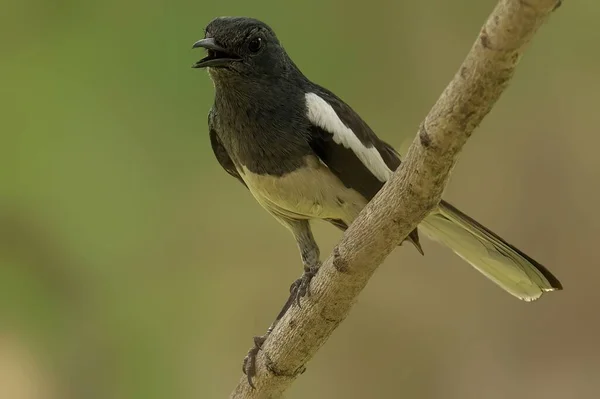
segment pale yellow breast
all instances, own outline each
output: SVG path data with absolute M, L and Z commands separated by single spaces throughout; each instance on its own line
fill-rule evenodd
M 254 196 L 260 204 L 275 215 L 297 219 L 328 219 L 341 219 L 349 225 L 368 201 L 356 191 L 348 188 L 317 158 L 313 156 L 308 156 L 304 167 L 282 176 L 259 175 L 251 172 L 244 167 L 239 173 Z

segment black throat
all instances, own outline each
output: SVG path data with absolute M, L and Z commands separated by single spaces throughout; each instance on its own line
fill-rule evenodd
M 304 165 L 306 155 L 311 153 L 308 134 L 309 125 L 306 114 L 305 93 L 306 82 L 302 77 L 294 79 L 287 78 L 257 77 L 238 76 L 228 72 L 215 71 L 213 77 L 215 84 L 215 100 L 213 108 L 213 120 L 218 134 L 233 161 L 239 166 L 243 166 L 250 171 L 257 174 L 282 175 L 293 171 Z

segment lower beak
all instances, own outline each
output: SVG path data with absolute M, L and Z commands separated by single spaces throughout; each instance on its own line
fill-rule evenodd
M 219 67 L 224 67 L 241 60 L 241 58 L 231 53 L 226 49 L 216 44 L 215 40 L 212 38 L 205 38 L 194 43 L 192 48 L 202 48 L 206 49 L 208 53 L 207 57 L 200 60 L 193 65 L 192 68 Z

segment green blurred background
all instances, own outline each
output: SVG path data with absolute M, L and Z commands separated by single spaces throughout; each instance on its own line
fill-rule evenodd
M 213 16 L 250 15 L 270 23 L 299 67 L 312 79 L 334 91 L 352 105 L 386 141 L 405 152 L 419 124 L 458 67 L 496 1 L 301 1 L 85 1 L 1 0 L 0 135 L 0 399 L 51 399 L 225 398 L 241 376 L 241 362 L 255 335 L 264 333 L 286 297 L 287 287 L 302 271 L 294 239 L 254 201 L 245 188 L 221 170 L 210 149 L 206 122 L 214 91 L 206 72 L 189 68 L 202 54 L 190 49 Z M 597 30 L 600 2 L 567 0 L 534 40 L 510 87 L 466 147 L 444 196 L 546 265 L 561 279 L 566 289 L 532 304 L 522 303 L 500 290 L 446 249 L 426 240 L 424 258 L 408 246 L 394 251 L 368 285 L 350 315 L 321 350 L 289 392 L 289 398 L 572 398 L 596 396 L 600 389 L 600 292 L 599 217 L 600 187 L 599 131 L 600 55 Z M 329 225 L 316 224 L 316 235 L 325 256 L 341 234 Z

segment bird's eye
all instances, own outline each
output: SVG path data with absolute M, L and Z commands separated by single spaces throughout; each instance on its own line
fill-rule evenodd
M 258 37 L 256 37 L 249 42 L 248 47 L 250 51 L 255 53 L 259 51 L 262 47 L 263 43 L 262 38 Z

